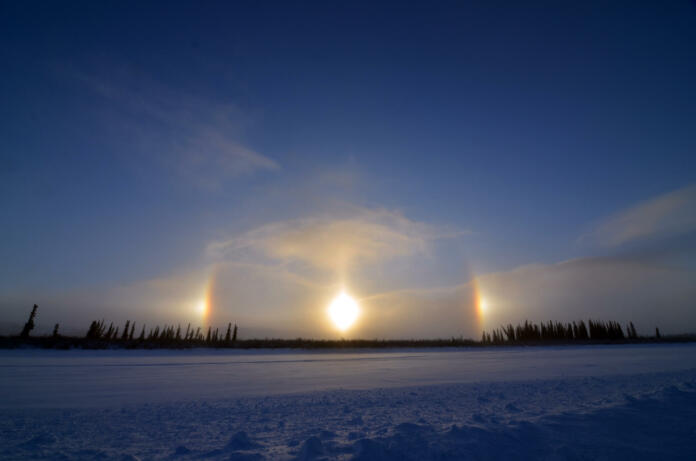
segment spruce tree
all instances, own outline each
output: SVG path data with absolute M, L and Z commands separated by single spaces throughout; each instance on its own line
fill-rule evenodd
M 23 338 L 28 338 L 29 336 L 30 331 L 34 329 L 35 326 L 34 321 L 38 307 L 38 305 L 34 304 L 28 320 L 25 324 L 22 331 L 20 335 Z
M 109 340 L 110 340 L 114 332 L 113 322 L 112 324 L 111 322 L 109 328 L 107 331 L 104 339 Z
M 96 331 L 97 326 L 97 322 L 96 321 L 92 321 L 89 328 L 87 333 L 86 334 L 86 338 L 90 339 L 93 338 Z
M 633 339 L 637 339 L 638 337 L 638 335 L 635 327 L 632 321 L 631 323 L 630 321 L 628 329 L 629 331 L 629 337 Z

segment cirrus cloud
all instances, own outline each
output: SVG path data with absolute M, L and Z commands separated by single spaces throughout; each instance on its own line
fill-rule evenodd
M 120 68 L 107 78 L 70 70 L 63 69 L 63 73 L 82 84 L 108 104 L 101 103 L 98 107 L 107 109 L 109 128 L 118 127 L 126 132 L 124 137 L 140 155 L 152 156 L 164 167 L 197 186 L 209 189 L 217 189 L 233 178 L 257 171 L 279 169 L 279 164 L 271 158 L 243 145 L 240 139 L 245 128 L 249 123 L 248 117 L 233 103 L 214 101 L 163 85 L 127 69 Z
M 580 240 L 595 242 L 603 246 L 617 246 L 627 243 L 654 237 L 659 238 L 676 235 L 696 230 L 696 184 L 663 194 L 619 212 L 605 220 L 592 232 L 583 236 Z
M 303 262 L 319 270 L 344 271 L 359 263 L 368 265 L 398 257 L 427 251 L 429 241 L 461 234 L 460 232 L 442 229 L 423 223 L 410 220 L 397 212 L 386 210 L 355 209 L 351 214 L 340 216 L 327 215 L 302 218 L 267 224 L 226 240 L 212 243 L 208 248 L 209 254 L 218 259 L 242 259 L 251 253 L 282 262 Z

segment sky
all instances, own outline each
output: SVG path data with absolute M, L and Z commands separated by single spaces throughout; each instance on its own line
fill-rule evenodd
M 696 326 L 696 2 L 495 2 L 75 2 L 3 2 L 0 11 L 0 333 L 10 333 L 24 322 L 32 304 L 38 303 L 37 332 L 48 332 L 59 321 L 63 331 L 82 333 L 93 319 L 144 324 L 240 325 L 240 337 L 390 338 L 479 337 L 482 330 L 520 321 L 600 319 L 634 322 L 640 332 L 694 333 Z M 338 331 L 326 314 L 328 304 L 343 290 L 359 302 L 360 316 L 348 331 Z

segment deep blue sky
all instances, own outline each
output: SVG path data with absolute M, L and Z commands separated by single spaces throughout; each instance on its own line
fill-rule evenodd
M 392 277 L 387 289 L 456 285 L 479 275 L 509 271 L 527 264 L 554 264 L 572 259 L 633 254 L 636 239 L 606 238 L 606 228 L 621 213 L 681 189 L 676 205 L 625 226 L 651 223 L 639 239 L 660 240 L 660 234 L 687 236 L 693 232 L 693 192 L 689 187 L 696 179 L 696 5 L 692 2 L 498 2 L 417 3 L 164 2 L 4 3 L 0 8 L 0 211 L 0 291 L 9 317 L 36 293 L 60 293 L 74 301 L 76 292 L 100 293 L 114 285 L 123 286 L 211 267 L 210 242 L 226 241 L 273 223 L 349 218 L 395 228 L 369 213 L 384 209 L 429 228 L 426 272 Z M 689 218 L 666 231 L 654 222 L 675 219 L 670 213 Z M 104 302 L 103 312 L 114 313 L 126 300 Z M 291 265 L 298 263 L 265 251 L 264 257 Z M 380 292 L 375 280 L 365 295 Z M 139 304 L 134 294 L 126 302 Z

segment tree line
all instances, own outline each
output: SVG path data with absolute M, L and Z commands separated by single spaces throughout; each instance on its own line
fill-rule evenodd
M 502 326 L 489 332 L 483 331 L 481 343 L 486 345 L 549 342 L 600 341 L 638 340 L 639 336 L 633 322 L 629 322 L 625 327 L 625 331 L 617 321 L 602 321 L 589 319 L 587 324 L 583 321 L 565 323 L 549 321 L 536 324 L 526 321 L 522 324 Z M 662 338 L 657 327 L 654 335 L 656 339 Z
M 115 343 L 127 346 L 138 347 L 187 347 L 196 346 L 229 347 L 237 343 L 238 329 L 237 324 L 228 323 L 227 330 L 223 333 L 217 328 L 208 327 L 206 332 L 199 327 L 193 328 L 189 323 L 184 331 L 181 326 L 165 325 L 161 327 L 157 325 L 148 329 L 144 323 L 139 329 L 139 334 L 136 335 L 136 323 L 127 319 L 122 329 L 112 322 L 107 326 L 104 320 L 93 320 L 83 338 L 68 338 L 59 334 L 59 324 L 55 324 L 52 335 L 48 338 L 55 340 L 64 339 L 78 340 L 81 345 L 93 346 L 97 347 L 101 345 Z M 30 332 L 34 329 L 38 306 L 35 303 L 29 317 L 18 337 L 23 340 L 30 340 Z
M 136 324 L 128 319 L 121 330 L 111 322 L 107 328 L 105 320 L 95 321 L 91 323 L 84 339 L 93 340 L 131 342 L 135 341 L 139 342 L 189 345 L 206 345 L 221 346 L 230 345 L 237 341 L 238 326 L 230 322 L 224 334 L 217 328 L 213 329 L 209 326 L 206 333 L 199 327 L 193 329 L 190 322 L 183 331 L 181 325 L 173 326 L 174 325 L 155 326 L 148 329 L 144 323 L 139 329 L 140 333 L 136 336 Z
M 536 324 L 526 321 L 522 324 L 502 326 L 488 332 L 484 330 L 480 341 L 461 337 L 445 339 L 352 339 L 322 340 L 301 338 L 291 339 L 280 339 L 274 338 L 238 340 L 238 326 L 230 322 L 225 330 L 187 326 L 184 330 L 181 325 L 147 326 L 128 320 L 121 326 L 101 320 L 93 320 L 84 336 L 74 337 L 59 335 L 59 324 L 55 324 L 52 335 L 33 337 L 29 334 L 34 329 L 38 306 L 34 305 L 26 322 L 18 336 L 0 337 L 0 348 L 10 348 L 34 345 L 39 347 L 64 349 L 75 348 L 95 349 L 116 347 L 131 348 L 177 348 L 200 347 L 269 348 L 324 349 L 423 347 L 466 347 L 505 345 L 562 344 L 608 342 L 653 342 L 658 341 L 681 342 L 696 342 L 696 335 L 669 336 L 663 339 L 657 327 L 654 336 L 639 336 L 632 321 L 623 327 L 618 322 L 593 320 L 563 323 L 550 321 Z

